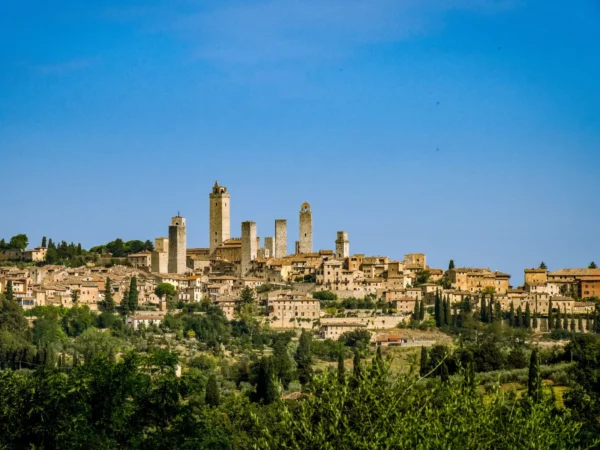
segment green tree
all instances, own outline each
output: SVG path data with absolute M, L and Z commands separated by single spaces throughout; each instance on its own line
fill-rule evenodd
M 273 403 L 279 398 L 279 392 L 274 372 L 272 358 L 268 357 L 262 357 L 258 362 L 258 371 L 256 388 L 255 401 L 260 402 L 266 405 Z
M 415 303 L 413 313 L 413 321 L 418 322 L 420 319 L 421 314 L 420 311 L 420 302 L 417 300 L 415 300 Z
M 552 299 L 549 300 L 548 311 L 548 329 L 551 330 L 554 326 L 553 310 Z
M 448 270 L 451 270 L 455 268 L 455 264 L 453 259 L 451 259 L 449 263 Z
M 536 311 L 533 316 L 532 323 L 532 328 L 535 330 L 537 330 L 538 326 L 538 316 Z
M 161 299 L 170 299 L 176 296 L 177 292 L 176 288 L 173 285 L 169 283 L 159 283 L 155 289 L 155 295 Z
M 111 313 L 115 312 L 116 306 L 113 295 L 112 289 L 112 285 L 110 277 L 107 277 L 105 284 L 105 292 L 104 296 L 103 307 L 104 311 Z
M 562 330 L 561 310 L 558 306 L 557 310 L 554 328 L 558 330 Z
M 443 311 L 441 305 L 441 297 L 439 291 L 440 290 L 436 290 L 435 299 L 434 309 L 434 313 L 436 325 L 437 327 L 441 327 L 443 324 L 442 315 Z
M 356 385 L 358 381 L 362 378 L 362 371 L 361 358 L 360 353 L 358 349 L 354 349 L 353 362 L 353 384 Z
M 511 301 L 509 312 L 509 324 L 512 328 L 513 327 L 515 326 L 515 315 L 514 302 Z
M 527 302 L 526 305 L 525 313 L 524 318 L 524 327 L 527 328 L 531 328 L 531 312 L 529 302 Z
M 132 313 L 136 311 L 138 304 L 139 295 L 137 287 L 137 277 L 133 276 L 130 281 L 128 299 L 128 311 Z
M 425 305 L 424 300 L 421 300 L 419 312 L 420 312 L 419 316 L 419 320 L 422 321 L 425 319 Z
M 76 305 L 78 303 L 80 291 L 76 289 L 73 289 L 71 292 L 71 300 L 73 304 L 74 305 Z
M 287 389 L 290 383 L 294 378 L 293 364 L 288 351 L 289 337 L 284 335 L 278 336 L 273 345 L 273 359 L 275 374 L 281 381 L 284 388 Z
M 295 355 L 295 359 L 297 366 L 299 382 L 304 385 L 308 383 L 312 375 L 312 353 L 311 349 L 312 335 L 305 330 L 303 330 L 299 340 L 299 344 Z
M 47 246 L 47 241 L 46 236 L 43 236 L 41 243 L 41 247 L 46 248 Z
M 420 366 L 420 376 L 424 376 L 428 374 L 429 361 L 427 348 L 424 346 L 421 347 Z
M 563 328 L 565 331 L 569 330 L 569 319 L 568 314 L 566 310 L 566 305 L 564 309 L 563 320 Z
M 7 300 L 11 302 L 14 302 L 15 298 L 14 297 L 13 284 L 12 280 L 8 280 L 6 284 L 5 291 L 4 295 Z
M 578 315 L 578 320 L 577 329 L 580 333 L 583 332 L 584 332 L 583 321 L 583 317 L 580 313 L 580 315 Z
M 543 269 L 546 270 L 547 268 L 546 264 L 542 261 L 539 266 L 539 269 Z
M 488 321 L 488 310 L 487 306 L 485 293 L 484 292 L 481 296 L 480 311 L 480 316 L 481 322 L 487 323 Z
M 245 287 L 241 292 L 239 298 L 239 302 L 241 306 L 242 306 L 254 303 L 255 301 L 254 291 L 250 288 L 249 287 Z
M 530 360 L 528 382 L 528 397 L 532 399 L 536 403 L 540 402 L 542 395 L 542 389 L 543 387 L 541 377 L 540 367 L 538 354 L 537 349 L 534 349 L 531 354 Z
M 524 323 L 523 318 L 523 314 L 521 306 L 520 305 L 517 309 L 515 321 L 515 327 L 522 327 Z
M 345 378 L 346 380 L 345 374 L 344 355 L 342 351 L 338 352 L 337 367 L 337 372 L 338 376 L 337 378 L 338 382 L 342 385 L 345 384 Z
M 450 308 L 450 301 L 447 297 L 446 300 L 444 302 L 444 324 L 448 326 L 450 323 L 451 318 L 450 315 L 451 315 Z
M 29 242 L 26 234 L 19 234 L 14 236 L 10 239 L 9 246 L 10 248 L 15 249 L 25 250 Z
M 313 298 L 320 300 L 329 301 L 334 301 L 338 298 L 336 294 L 330 291 L 318 291 L 313 293 Z
M 597 267 L 596 263 L 593 261 L 589 264 L 588 268 L 591 269 L 596 269 Z
M 205 397 L 206 404 L 212 407 L 218 407 L 220 404 L 220 393 L 218 385 L 216 375 L 212 373 L 209 378 L 206 386 Z

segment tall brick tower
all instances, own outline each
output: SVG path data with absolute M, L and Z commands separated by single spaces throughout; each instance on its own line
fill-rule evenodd
M 251 261 L 255 260 L 257 256 L 257 239 L 256 222 L 247 221 L 242 223 L 242 237 L 241 270 L 241 275 L 242 277 L 246 276 L 251 267 Z
M 299 241 L 299 253 L 302 254 L 308 253 L 312 253 L 312 215 L 309 203 L 305 202 L 301 206 L 300 214 L 299 215 L 300 221 L 299 228 L 300 232 Z
M 219 186 L 217 180 L 209 196 L 209 245 L 211 255 L 219 245 L 230 238 L 230 194 L 227 193 L 227 188 L 223 186 Z
M 287 256 L 287 221 L 284 219 L 277 219 L 275 222 L 275 241 L 274 258 L 282 258 Z
M 335 242 L 336 246 L 336 257 L 341 258 L 347 258 L 349 255 L 349 246 L 348 233 L 344 231 L 337 231 L 337 238 Z
M 183 274 L 186 272 L 186 219 L 178 215 L 172 218 L 171 226 L 169 226 L 168 253 L 168 273 Z

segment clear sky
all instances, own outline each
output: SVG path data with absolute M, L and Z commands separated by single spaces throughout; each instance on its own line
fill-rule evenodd
M 315 248 L 333 248 L 336 230 L 348 230 L 352 252 L 401 258 L 407 252 L 426 252 L 430 266 L 446 268 L 450 257 L 460 266 L 481 266 L 512 273 L 514 285 L 522 282 L 522 270 L 545 261 L 551 269 L 586 266 L 593 259 L 600 262 L 600 1 L 440 0 L 242 0 L 70 1 L 54 2 L 21 0 L 1 3 L 0 18 L 0 237 L 26 232 L 35 245 L 44 235 L 92 246 L 118 238 L 143 240 L 166 235 L 171 216 L 179 211 L 187 218 L 189 247 L 208 245 L 208 193 L 217 178 L 232 194 L 232 235 L 240 236 L 240 221 L 255 220 L 261 237 L 274 235 L 274 218 L 287 218 L 290 250 L 297 235 L 299 205 L 306 200 L 312 204 Z

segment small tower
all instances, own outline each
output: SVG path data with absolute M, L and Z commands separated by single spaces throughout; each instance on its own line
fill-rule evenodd
M 219 185 L 217 180 L 209 196 L 209 243 L 210 253 L 212 254 L 218 246 L 230 238 L 230 195 L 227 191 L 227 188 Z
M 274 258 L 282 258 L 287 256 L 287 221 L 284 219 L 276 219 L 275 222 L 275 231 Z
M 273 258 L 274 256 L 274 238 L 272 237 L 265 237 L 264 240 L 264 248 L 265 252 L 264 253 L 265 257 L 268 257 Z
M 168 250 L 169 247 L 168 242 L 169 242 L 168 238 L 163 237 L 155 238 L 154 250 L 151 255 L 151 271 L 155 273 L 168 273 L 168 261 L 169 257 Z
M 299 216 L 300 220 L 299 227 L 300 234 L 299 239 L 299 253 L 301 254 L 312 253 L 312 216 L 311 209 L 309 203 L 305 202 L 301 206 L 301 208 Z
M 241 271 L 241 276 L 243 277 L 247 275 L 251 267 L 251 261 L 255 260 L 257 256 L 257 239 L 256 222 L 247 221 L 242 223 L 242 238 Z
M 349 255 L 349 246 L 348 233 L 344 231 L 337 231 L 337 238 L 335 242 L 336 246 L 336 258 L 347 258 Z
M 168 253 L 168 273 L 183 274 L 186 272 L 186 219 L 178 214 L 178 215 L 172 218 L 171 226 L 169 226 Z

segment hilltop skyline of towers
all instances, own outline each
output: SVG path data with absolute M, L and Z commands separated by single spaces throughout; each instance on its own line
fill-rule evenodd
M 288 257 L 287 219 L 275 219 L 274 235 L 264 237 L 264 247 L 261 246 L 257 230 L 257 223 L 253 221 L 245 221 L 240 224 L 241 238 L 231 238 L 231 196 L 226 187 L 215 181 L 209 196 L 209 238 L 208 247 L 191 249 L 196 257 L 205 258 L 206 260 L 221 259 L 239 264 L 239 271 L 243 277 L 250 271 L 253 261 L 259 258 L 272 258 L 279 259 Z M 187 236 L 186 219 L 179 214 L 171 218 L 168 237 L 155 238 L 155 248 L 151 256 L 151 268 L 152 272 L 184 274 L 187 270 Z M 313 249 L 312 211 L 309 202 L 303 202 L 299 212 L 299 231 L 294 254 L 311 254 Z M 338 230 L 335 245 L 335 257 L 342 258 L 349 256 L 348 232 Z

